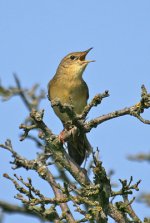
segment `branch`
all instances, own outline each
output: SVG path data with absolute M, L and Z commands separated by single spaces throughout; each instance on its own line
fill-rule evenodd
M 127 223 L 127 222 L 123 214 L 123 213 L 120 212 L 117 207 L 110 203 L 109 202 L 109 207 L 108 212 L 109 216 L 113 218 L 115 221 L 115 222 L 120 223 Z
M 50 171 L 47 169 L 46 173 L 46 177 L 43 178 L 48 182 L 49 182 L 49 183 L 52 188 L 55 195 L 56 199 L 65 200 L 66 197 L 65 197 L 59 189 L 59 187 Z M 63 214 L 65 217 L 66 218 L 67 222 L 74 223 L 75 223 L 75 221 L 71 212 L 67 204 L 68 203 L 63 202 L 65 203 L 60 203 L 60 206 L 62 210 Z
M 53 107 L 57 106 L 59 110 L 61 113 L 65 113 L 69 116 L 70 120 L 70 121 L 64 124 L 67 126 L 67 130 L 66 128 L 67 132 L 70 127 L 72 128 L 72 124 L 74 125 L 82 131 L 83 129 L 84 131 L 84 121 L 81 116 L 78 116 L 75 112 L 73 106 L 69 104 L 62 104 L 59 99 L 54 99 L 56 100 L 51 101 L 51 106 Z
M 90 130 L 93 128 L 95 128 L 100 124 L 106 121 L 116 118 L 127 115 L 133 116 L 135 117 L 145 124 L 150 124 L 150 120 L 147 120 L 143 118 L 137 113 L 137 109 L 139 105 L 135 105 L 133 106 L 112 112 L 105 115 L 103 115 L 90 121 L 86 123 L 84 127 L 85 127 L 86 132 L 92 131 Z
M 146 205 L 150 207 L 150 193 L 141 193 L 141 195 L 139 196 L 137 200 L 138 202 L 142 202 L 146 204 L 148 204 Z
M 94 167 L 93 165 L 94 181 L 95 185 L 98 185 L 99 187 L 99 202 L 101 205 L 104 213 L 99 214 L 99 221 L 102 222 L 107 222 L 108 218 L 107 220 L 108 210 L 109 200 L 111 193 L 111 187 L 109 178 L 108 178 L 105 170 L 102 165 L 102 162 L 100 162 L 98 156 L 99 158 L 99 152 L 97 148 L 97 153 L 93 153 Z
M 19 90 L 19 94 L 22 99 L 22 100 L 28 109 L 30 111 L 32 108 L 32 106 L 27 99 L 27 98 L 23 90 L 22 89 L 21 84 L 16 74 L 14 74 L 14 78 L 17 86 Z
M 70 223 L 74 223 L 75 222 L 73 217 L 70 211 L 68 205 L 64 202 L 66 202 L 66 200 L 64 196 L 61 192 L 58 185 L 55 181 L 54 178 L 51 173 L 48 169 L 44 164 L 41 158 L 40 156 L 40 158 L 33 161 L 27 161 L 27 159 L 24 163 L 21 159 L 22 159 L 18 154 L 14 154 L 16 155 L 15 159 L 17 164 L 18 162 L 20 167 L 20 161 L 23 165 L 22 166 L 27 169 L 35 169 L 41 178 L 48 182 L 53 190 L 55 195 L 56 199 L 61 200 L 65 203 L 60 203 L 60 206 L 64 215 L 64 216 Z M 36 210 L 34 206 L 30 205 L 30 198 L 31 200 L 33 199 L 34 201 L 34 197 L 31 193 L 31 191 L 32 191 L 42 199 L 41 203 L 44 204 L 44 197 L 38 190 L 34 189 L 31 184 L 31 180 L 29 180 L 29 183 L 25 183 L 21 177 L 20 178 L 15 175 L 13 175 L 27 187 L 30 189 L 29 191 L 20 186 L 17 182 L 17 181 L 10 177 L 9 176 L 8 174 L 4 174 L 4 177 L 12 181 L 16 188 L 19 192 L 25 194 L 28 198 L 29 196 L 29 201 L 28 201 L 21 196 L 19 194 L 16 198 L 20 199 L 24 203 L 27 205 L 28 205 L 28 209 L 33 209 L 31 210 L 40 214 L 41 210 L 41 209 L 37 207 Z M 50 216 L 50 211 L 49 213 L 46 209 L 45 215 L 43 211 L 43 216 L 48 219 L 47 212 Z M 12 152 L 14 151 L 7 148 L 9 147 L 2 146 L 2 147 L 7 149 Z M 19 162 L 17 159 L 19 156 Z M 45 209 L 43 205 L 41 208 L 43 208 Z M 32 162 L 32 166 L 31 164 Z
M 19 214 L 24 214 L 40 218 L 42 220 L 44 219 L 39 215 L 36 214 L 32 211 L 31 211 L 24 206 L 25 207 L 21 206 L 23 207 L 17 205 L 11 204 L 7 202 L 3 201 L 0 201 L 0 209 L 1 207 L 4 212 L 5 210 L 5 212 L 10 214 L 10 213 L 14 214 L 18 213 Z
M 126 211 L 135 223 L 142 223 L 142 222 L 136 214 L 132 208 L 131 205 L 135 199 L 135 197 L 130 201 L 128 200 L 128 196 L 126 195 L 123 196 L 124 202 L 125 205 L 126 203 L 125 209 Z
M 20 128 L 24 130 L 22 140 L 29 137 L 41 146 L 40 140 L 30 136 L 29 131 L 36 129 L 39 131 L 39 138 L 44 141 L 42 153 L 38 154 L 36 159 L 29 160 L 19 155 L 12 147 L 10 140 L 7 140 L 5 144 L 0 144 L 3 149 L 10 151 L 14 159 L 12 168 L 14 169 L 22 167 L 26 169 L 35 170 L 42 179 L 48 182 L 54 193 L 55 197 L 53 198 L 47 198 L 38 190 L 32 185 L 32 181 L 28 177 L 28 182 L 25 182 L 22 177 L 15 176 L 15 180 L 6 174 L 4 175 L 7 179 L 11 180 L 19 192 L 16 196 L 17 199 L 21 200 L 27 209 L 39 215 L 44 216 L 45 219 L 50 220 L 57 223 L 64 219 L 68 222 L 75 223 L 74 217 L 71 213 L 67 202 L 70 201 L 75 205 L 77 211 L 85 217 L 76 222 L 99 222 L 104 223 L 108 222 L 108 216 L 112 217 L 116 222 L 123 223 L 127 223 L 128 221 L 127 215 L 135 222 L 141 222 L 132 209 L 131 205 L 134 200 L 129 201 L 127 195 L 131 193 L 133 189 L 138 190 L 139 181 L 135 184 L 132 185 L 132 177 L 128 184 L 126 180 L 120 180 L 122 185 L 122 189 L 116 192 L 112 192 L 110 181 L 102 164 L 93 152 L 93 163 L 91 167 L 93 170 L 94 178 L 92 183 L 89 179 L 86 170 L 79 167 L 68 155 L 59 139 L 46 125 L 43 120 L 44 110 L 40 112 L 37 111 L 39 103 L 43 95 L 36 96 L 35 91 L 38 86 L 34 86 L 29 92 L 22 89 L 19 79 L 15 76 L 17 88 L 12 88 L 12 90 L 2 89 L 3 95 L 19 95 L 30 112 L 30 118 L 28 123 L 22 124 Z M 52 106 L 57 106 L 61 112 L 65 112 L 69 116 L 70 121 L 66 126 L 64 133 L 64 141 L 67 141 L 72 134 L 73 131 L 77 132 L 80 131 L 84 133 L 88 132 L 93 128 L 106 121 L 120 116 L 129 115 L 136 117 L 142 122 L 146 124 L 150 124 L 150 120 L 145 120 L 141 115 L 144 111 L 146 109 L 150 107 L 150 94 L 148 94 L 146 89 L 143 85 L 142 88 L 141 99 L 139 103 L 127 108 L 122 109 L 105 115 L 103 115 L 88 122 L 86 122 L 86 118 L 91 109 L 101 103 L 104 98 L 109 96 L 108 91 L 106 91 L 102 94 L 96 95 L 90 103 L 85 108 L 81 115 L 76 114 L 72 105 L 65 104 L 61 104 L 59 100 L 52 101 Z M 64 187 L 60 186 L 49 169 L 48 165 L 48 159 L 51 158 L 58 167 L 69 172 L 80 185 L 77 187 L 74 185 L 64 183 Z M 109 199 L 112 196 L 117 196 L 122 194 L 124 202 L 121 201 L 114 204 L 110 204 Z M 61 207 L 62 213 L 61 218 L 57 213 L 56 208 L 57 204 Z M 82 204 L 86 204 L 86 209 L 82 210 L 80 206 Z M 46 204 L 51 204 L 51 207 L 47 209 L 45 207 Z
M 37 84 L 32 87 L 31 90 L 23 89 L 21 85 L 20 81 L 17 76 L 18 75 L 14 74 L 14 78 L 16 83 L 16 87 L 12 87 L 6 88 L 0 85 L 0 95 L 4 101 L 9 100 L 11 97 L 16 96 L 20 96 L 26 107 L 30 112 L 32 108 L 38 109 L 39 103 L 40 105 L 41 100 L 45 98 L 45 93 L 42 89 L 39 94 L 38 96 L 36 93 L 36 89 L 37 91 L 38 86 Z
M 72 105 L 66 104 L 61 104 L 60 100 L 59 99 L 51 101 L 52 107 L 57 106 L 60 111 L 60 112 L 65 113 L 68 115 L 71 121 L 71 125 L 69 126 L 74 125 L 83 132 L 90 132 L 92 128 L 95 128 L 100 124 L 106 121 L 123 116 L 128 115 L 133 116 L 140 120 L 142 123 L 146 124 L 150 124 L 150 120 L 148 120 L 144 119 L 141 115 L 144 111 L 144 110 L 149 108 L 150 106 L 150 94 L 148 94 L 146 89 L 144 85 L 142 85 L 141 89 L 142 89 L 140 102 L 132 106 L 121 109 L 98 117 L 88 122 L 85 122 L 86 117 L 92 107 L 96 106 L 101 103 L 102 99 L 109 96 L 108 91 L 106 91 L 102 94 L 96 95 L 93 99 L 85 108 L 82 114 L 81 115 L 77 115 L 74 111 L 74 109 Z
M 122 185 L 122 186 L 121 190 L 120 190 L 116 192 L 112 191 L 111 194 L 112 197 L 118 195 L 124 195 L 122 196 L 134 193 L 131 191 L 134 190 L 139 191 L 139 188 L 138 187 L 141 182 L 141 180 L 140 180 L 136 183 L 135 184 L 131 184 L 133 180 L 133 178 L 131 175 L 130 180 L 128 184 L 127 180 L 123 180 L 119 179 L 119 180 Z
M 127 158 L 132 161 L 140 161 L 138 162 L 145 161 L 150 162 L 150 153 L 146 154 L 142 153 L 140 153 L 136 155 L 129 155 Z
M 39 129 L 41 130 L 44 135 L 44 139 L 46 144 L 47 150 L 49 150 L 53 155 L 53 157 L 56 163 L 57 163 L 70 172 L 73 177 L 82 185 L 89 184 L 90 182 L 87 176 L 79 166 L 72 160 L 64 149 L 61 143 L 60 142 L 58 137 L 52 137 L 53 135 L 46 125 L 43 121 L 42 118 L 42 114 L 40 117 L 40 113 L 34 110 L 31 112 L 31 116 L 34 121 Z M 64 157 L 63 159 L 61 158 Z
M 12 169 L 16 169 L 22 167 L 23 167 L 27 170 L 30 169 L 34 169 L 36 165 L 36 160 L 28 160 L 21 156 L 15 151 L 14 151 L 10 140 L 8 138 L 5 143 L 6 144 L 0 144 L 0 147 L 9 151 L 10 151 L 14 159 L 14 161 L 10 163 L 14 164 L 14 166 L 12 166 Z
M 42 90 L 38 96 L 37 97 L 36 92 L 36 91 L 38 87 L 38 85 L 37 84 L 33 86 L 33 87 L 30 91 L 26 92 L 23 90 L 19 79 L 18 78 L 16 74 L 14 74 L 14 78 L 18 89 L 18 94 L 21 98 L 24 103 L 29 111 L 34 108 L 38 109 L 38 107 L 40 103 L 41 99 L 45 98 L 45 92 L 43 91 Z
M 98 105 L 101 104 L 102 100 L 107 97 L 109 97 L 109 91 L 107 90 L 105 90 L 105 92 L 101 94 L 97 94 L 87 106 L 85 107 L 83 113 L 82 111 L 81 119 L 85 119 L 86 118 L 88 113 L 89 113 L 92 108 L 93 107 Z
M 24 130 L 24 134 L 21 136 L 20 141 L 23 141 L 28 135 L 29 131 L 30 131 L 37 128 L 37 127 L 34 123 L 34 125 L 27 126 L 23 124 L 22 123 L 19 127 L 19 128 Z

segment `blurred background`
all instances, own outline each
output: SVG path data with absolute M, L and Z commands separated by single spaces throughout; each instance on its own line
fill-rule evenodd
M 69 52 L 87 50 L 90 46 L 95 48 L 89 53 L 88 58 L 97 61 L 88 65 L 84 75 L 84 80 L 88 83 L 90 94 L 90 101 L 96 93 L 101 93 L 105 90 L 109 90 L 111 96 L 104 100 L 100 106 L 93 109 L 88 118 L 90 119 L 109 112 L 132 105 L 138 102 L 140 98 L 141 86 L 143 83 L 150 92 L 150 1 L 130 0 L 123 1 L 117 0 L 72 1 L 66 0 L 61 1 L 17 0 L 0 0 L 0 76 L 1 84 L 7 87 L 14 86 L 14 82 L 13 73 L 17 73 L 23 87 L 30 88 L 33 84 L 38 83 L 43 90 L 47 91 L 47 84 L 54 74 L 61 59 Z M 118 179 L 129 179 L 132 175 L 135 182 L 141 178 L 140 192 L 134 194 L 135 197 L 141 192 L 150 190 L 150 166 L 147 162 L 140 163 L 127 160 L 128 155 L 142 152 L 147 154 L 150 150 L 149 138 L 150 126 L 141 123 L 133 117 L 121 117 L 102 124 L 87 135 L 95 150 L 98 146 L 100 150 L 100 157 L 107 172 L 114 169 L 113 181 L 119 184 Z M 18 128 L 28 114 L 28 111 L 17 96 L 11 100 L 0 104 L 0 143 L 2 143 L 8 138 L 12 140 L 13 147 L 21 154 L 26 157 L 34 158 L 37 150 L 34 144 L 29 141 L 19 142 L 19 135 L 23 132 Z M 21 203 L 13 198 L 16 193 L 13 185 L 1 176 L 4 172 L 14 175 L 9 162 L 12 158 L 8 152 L 0 149 L 0 199 L 14 203 L 20 204 Z M 41 109 L 45 109 L 44 121 L 57 135 L 62 130 L 62 126 L 60 122 L 53 112 L 48 99 L 44 99 L 41 105 Z M 47 196 L 51 195 L 47 184 L 41 181 L 35 173 L 21 169 L 16 171 L 18 175 L 24 176 L 25 180 L 28 176 L 32 177 L 37 189 L 41 189 Z M 38 219 L 16 214 L 14 215 L 5 215 L 2 223 L 11 223 L 20 222 L 24 223 L 28 220 L 33 223 L 39 223 Z M 150 209 L 145 205 L 135 201 L 133 206 L 140 218 L 150 217 Z M 150 119 L 150 111 L 146 111 L 143 116 Z

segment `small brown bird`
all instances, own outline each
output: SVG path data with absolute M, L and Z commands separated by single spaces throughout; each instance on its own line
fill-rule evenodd
M 48 87 L 48 92 L 49 98 L 51 101 L 57 99 L 59 99 L 62 104 L 66 103 L 68 104 L 72 104 L 75 112 L 77 113 L 75 114 L 81 114 L 87 104 L 87 102 L 89 95 L 89 91 L 86 82 L 83 80 L 82 75 L 86 67 L 90 62 L 95 62 L 92 60 L 85 60 L 86 56 L 88 53 L 92 48 L 82 52 L 77 52 L 71 53 L 64 57 L 60 63 L 57 69 L 56 73 L 51 81 L 49 82 Z M 91 149 L 90 143 L 88 141 L 85 134 L 81 134 L 74 137 L 74 136 L 71 137 L 68 142 L 68 151 L 71 158 L 79 165 L 81 165 L 84 160 L 86 155 Z M 61 113 L 57 107 L 55 105 L 54 110 L 56 114 L 62 122 L 64 126 L 67 121 L 69 121 L 69 118 L 66 113 Z

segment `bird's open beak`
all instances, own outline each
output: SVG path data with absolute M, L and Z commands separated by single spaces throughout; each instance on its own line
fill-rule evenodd
M 82 52 L 81 53 L 80 60 L 84 62 L 82 63 L 86 63 L 95 62 L 95 60 L 85 60 L 86 56 L 89 52 L 90 51 L 94 48 L 92 47 L 87 50 Z

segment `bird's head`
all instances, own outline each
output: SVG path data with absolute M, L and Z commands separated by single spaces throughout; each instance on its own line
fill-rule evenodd
M 89 48 L 88 50 L 80 52 L 74 52 L 69 54 L 63 58 L 59 65 L 57 72 L 62 75 L 62 72 L 65 75 L 70 75 L 75 78 L 80 77 L 81 77 L 83 72 L 88 64 L 88 63 L 93 62 L 95 61 L 93 60 L 86 60 L 86 56 L 88 53 L 92 48 Z

